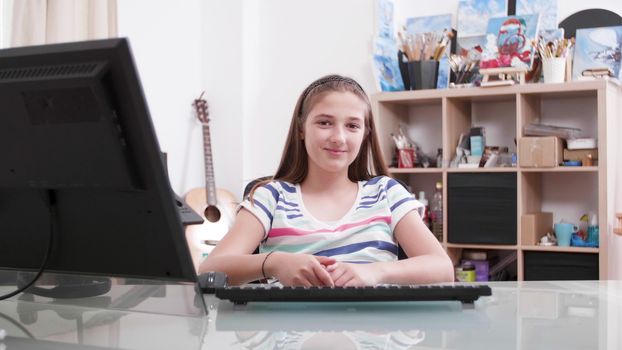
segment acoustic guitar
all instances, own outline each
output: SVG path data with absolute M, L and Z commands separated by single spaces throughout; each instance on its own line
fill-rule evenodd
M 216 188 L 214 176 L 214 170 L 210 134 L 208 105 L 202 93 L 198 99 L 194 100 L 193 104 L 197 118 L 202 125 L 205 174 L 205 187 L 191 190 L 185 195 L 185 200 L 188 205 L 203 217 L 205 223 L 198 225 L 189 225 L 186 229 L 186 236 L 194 264 L 197 271 L 201 262 L 224 236 L 232 226 L 237 202 L 233 194 L 225 190 Z

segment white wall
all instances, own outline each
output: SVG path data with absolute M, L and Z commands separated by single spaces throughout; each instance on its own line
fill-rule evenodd
M 337 73 L 355 77 L 369 92 L 374 84 L 371 72 L 371 48 L 373 12 L 373 0 L 345 0 L 337 1 L 327 0 L 305 1 L 261 0 L 258 7 L 257 46 L 254 59 L 256 83 L 248 89 L 245 101 L 249 109 L 244 118 L 244 137 L 246 141 L 244 149 L 245 180 L 273 174 L 279 161 L 295 103 L 300 93 L 309 83 L 323 75 Z
M 180 195 L 195 187 L 203 187 L 204 174 L 202 138 L 201 127 L 194 115 L 191 103 L 205 89 L 211 120 L 210 124 L 217 185 L 226 188 L 237 189 L 241 187 L 242 171 L 241 161 L 242 151 L 241 137 L 242 106 L 242 73 L 241 69 L 242 33 L 241 1 L 211 1 L 187 0 L 181 5 L 177 0 L 118 0 L 119 35 L 130 39 L 162 150 L 168 153 L 169 172 L 173 189 Z
M 204 88 L 210 105 L 212 138 L 217 185 L 233 192 L 239 197 L 245 181 L 273 173 L 278 164 L 295 101 L 306 85 L 319 76 L 333 72 L 350 76 L 358 80 L 369 93 L 377 91 L 371 71 L 371 42 L 374 29 L 374 0 L 318 0 L 314 1 L 292 0 L 188 0 L 181 3 L 171 0 L 119 0 L 119 33 L 131 40 L 162 148 L 169 153 L 169 168 L 173 187 L 179 194 L 203 185 L 203 163 L 200 127 L 194 120 L 190 103 Z M 406 17 L 451 13 L 456 14 L 458 0 L 439 0 L 432 2 L 396 0 L 396 19 L 400 24 Z M 598 0 L 590 1 L 589 6 L 578 0 L 558 1 L 558 21 L 575 12 L 590 7 L 605 8 L 622 15 L 622 2 Z

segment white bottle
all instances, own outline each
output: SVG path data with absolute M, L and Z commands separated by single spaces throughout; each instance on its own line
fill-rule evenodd
M 443 210 L 442 187 L 442 182 L 436 182 L 436 186 L 435 191 L 431 200 L 430 209 L 430 217 L 432 232 L 438 240 L 442 242 L 443 234 Z
M 429 216 L 430 210 L 428 203 L 428 201 L 425 197 L 425 193 L 424 191 L 420 191 L 418 201 L 422 203 L 424 206 L 424 213 L 422 217 L 422 219 L 425 224 L 428 228 L 431 228 L 431 224 Z

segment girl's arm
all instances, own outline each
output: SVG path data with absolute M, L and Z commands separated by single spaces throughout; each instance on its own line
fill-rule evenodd
M 454 270 L 452 262 L 437 239 L 423 222 L 418 212 L 414 210 L 408 213 L 399 221 L 394 230 L 394 234 L 396 239 L 406 254 L 410 258 L 395 262 L 383 263 L 379 263 L 379 267 L 381 279 L 380 283 L 400 283 L 404 284 L 413 283 L 423 283 L 454 282 Z
M 264 228 L 258 219 L 246 209 L 242 208 L 238 213 L 231 229 L 202 263 L 199 268 L 199 273 L 204 273 L 208 271 L 219 271 L 227 274 L 229 284 L 238 285 L 263 278 L 261 267 L 265 260 L 264 270 L 267 276 L 277 277 L 283 284 L 308 286 L 315 285 L 332 285 L 332 281 L 324 266 L 334 263 L 334 259 L 303 254 L 292 254 L 280 252 L 275 252 L 266 259 L 267 254 L 252 254 L 259 245 L 264 235 Z
M 265 255 L 263 254 L 252 254 L 259 245 L 263 237 L 264 229 L 258 220 L 247 209 L 241 209 L 236 216 L 233 226 L 229 231 L 201 264 L 199 268 L 199 273 L 204 273 L 210 271 L 217 271 L 226 273 L 230 284 L 240 284 L 262 278 L 261 271 L 261 264 Z
M 386 284 L 414 284 L 448 282 L 454 282 L 454 272 L 452 262 L 438 241 L 425 225 L 417 211 L 413 209 L 399 221 L 394 230 L 396 239 L 409 258 L 404 260 L 389 262 L 381 262 L 366 264 L 351 264 L 337 263 L 327 268 L 337 286 L 356 286 Z

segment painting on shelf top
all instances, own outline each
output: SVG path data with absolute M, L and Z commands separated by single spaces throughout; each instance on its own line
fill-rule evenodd
M 526 15 L 524 16 L 512 16 L 493 18 L 489 19 L 486 37 L 486 42 L 482 56 L 480 68 L 492 68 L 509 67 L 531 69 L 533 61 L 535 49 L 533 43 L 537 37 L 538 29 L 539 15 Z

